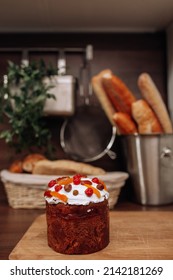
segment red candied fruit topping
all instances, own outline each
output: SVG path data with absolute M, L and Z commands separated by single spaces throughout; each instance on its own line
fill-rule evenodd
M 86 178 L 88 176 L 81 174 L 77 174 L 73 176 L 78 177 L 80 178 L 82 177 Z
M 93 192 L 93 189 L 88 187 L 85 191 L 85 193 L 88 197 L 92 196 Z
M 80 183 L 80 178 L 73 178 L 73 182 L 75 185 L 79 185 Z
M 92 178 L 92 182 L 96 183 L 97 184 L 101 183 L 100 182 L 98 178 L 97 177 L 93 177 L 95 178 Z
M 48 183 L 48 187 L 51 188 L 52 187 L 57 183 L 56 180 L 52 180 Z
M 49 191 L 45 191 L 44 194 L 44 196 L 51 197 L 52 197 L 51 192 Z
M 62 188 L 62 186 L 61 185 L 57 185 L 56 187 L 55 185 L 55 191 L 57 192 L 61 190 Z
M 79 185 L 81 181 L 81 175 L 79 174 L 75 175 L 73 177 L 73 182 L 75 185 Z
M 92 182 L 88 180 L 82 180 L 81 183 L 82 185 L 89 184 L 87 185 L 92 185 Z

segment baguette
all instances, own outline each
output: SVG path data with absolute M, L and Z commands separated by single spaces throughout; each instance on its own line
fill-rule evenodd
M 163 130 L 157 117 L 146 101 L 141 99 L 137 101 L 132 104 L 132 114 L 134 119 L 138 125 L 138 132 L 141 134 L 160 133 L 163 133 Z
M 131 115 L 131 106 L 134 101 L 136 101 L 136 99 L 132 92 L 130 90 L 121 79 L 111 73 L 105 73 L 102 77 L 102 84 L 105 91 L 115 109 L 115 111 L 123 112 Z
M 112 73 L 111 70 L 107 69 L 102 71 L 97 75 L 92 78 L 91 82 L 93 90 L 104 111 L 108 118 L 111 124 L 114 125 L 112 118 L 112 116 L 115 112 L 115 110 L 109 99 L 106 94 L 102 86 L 101 79 L 102 81 L 102 76 L 108 73 Z
M 138 132 L 137 127 L 135 123 L 132 118 L 131 118 L 129 114 L 121 112 L 116 112 L 113 116 L 113 120 L 115 123 L 117 127 L 120 134 L 133 134 Z
M 68 175 L 78 173 L 80 173 L 84 175 L 98 175 L 105 174 L 106 172 L 104 169 L 97 167 L 92 166 L 92 165 L 80 162 L 76 162 L 71 160 L 56 160 L 52 161 L 48 160 L 39 160 L 35 165 L 33 169 L 33 174 L 37 174 L 54 175 Z
M 143 73 L 139 76 L 138 81 L 138 86 L 144 99 L 146 100 L 155 113 L 163 129 L 163 132 L 168 133 L 172 133 L 173 131 L 173 129 L 171 121 L 169 117 L 167 109 L 164 103 L 160 93 L 157 88 L 149 74 L 145 73 Z

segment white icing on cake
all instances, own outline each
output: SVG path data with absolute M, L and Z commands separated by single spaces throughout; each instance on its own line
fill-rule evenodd
M 80 183 L 76 184 L 72 181 L 71 183 L 70 181 L 71 189 L 68 193 L 64 187 L 67 184 L 58 183 L 60 182 L 55 183 L 52 187 L 48 187 L 47 192 L 45 192 L 45 200 L 50 204 L 56 204 L 61 203 L 73 205 L 87 205 L 91 202 L 96 203 L 102 202 L 103 201 L 109 197 L 109 194 L 103 182 L 102 183 L 98 178 L 99 182 L 97 183 L 93 182 L 91 178 L 85 177 L 81 177 L 80 179 Z M 85 192 L 88 188 L 92 188 L 93 192 L 91 196 L 88 196 Z M 98 189 L 98 184 L 103 184 L 104 187 L 103 190 Z M 83 185 L 86 180 L 91 182 L 91 185 L 87 184 Z M 55 196 L 57 194 L 61 196 L 62 195 L 63 200 Z M 56 191 L 56 190 L 60 184 L 62 187 L 60 190 Z M 73 191 L 77 191 L 77 195 L 73 195 Z M 69 177 L 72 178 L 74 177 Z

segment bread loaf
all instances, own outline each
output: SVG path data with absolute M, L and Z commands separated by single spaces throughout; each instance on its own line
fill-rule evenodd
M 22 173 L 23 171 L 22 164 L 22 160 L 16 160 L 10 165 L 9 170 L 10 172 L 17 173 Z
M 34 153 L 35 154 L 30 154 L 26 156 L 23 160 L 22 166 L 23 170 L 24 171 L 30 173 L 32 173 L 34 167 L 37 162 L 41 160 L 42 160 L 47 158 L 43 155 L 42 154 Z
M 102 76 L 109 73 L 112 73 L 111 70 L 107 69 L 102 71 L 97 75 L 93 77 L 91 81 L 93 90 L 97 98 L 101 105 L 101 106 L 105 112 L 111 124 L 114 125 L 112 118 L 112 117 L 115 112 L 115 110 L 109 99 L 106 94 L 103 88 L 102 83 Z
M 121 79 L 111 73 L 104 73 L 104 75 L 102 75 L 102 84 L 105 91 L 115 109 L 115 111 L 123 112 L 131 115 L 131 106 L 132 104 L 136 99 L 132 92 L 130 90 Z
M 150 107 L 146 101 L 141 99 L 137 101 L 132 104 L 132 114 L 134 119 L 138 125 L 138 132 L 141 134 L 160 133 L 164 132 L 163 131 L 163 130 L 157 117 Z
M 138 132 L 137 127 L 134 121 L 130 116 L 129 114 L 121 112 L 117 112 L 113 115 L 113 119 L 117 127 L 120 134 L 133 134 Z
M 169 117 L 167 109 L 164 103 L 160 93 L 157 88 L 150 76 L 150 75 L 146 73 L 143 73 L 139 76 L 138 81 L 138 85 L 140 90 L 143 97 L 148 103 L 152 109 L 155 113 L 165 133 L 172 133 L 173 131 L 173 129 L 171 121 Z
M 106 173 L 104 169 L 97 167 L 92 166 L 92 165 L 84 163 L 72 161 L 73 160 L 56 160 L 52 161 L 48 160 L 42 160 L 38 162 L 37 162 L 34 167 L 33 170 L 33 174 L 37 174 L 54 175 L 68 175 L 78 173 L 86 175 L 99 175 L 104 174 Z

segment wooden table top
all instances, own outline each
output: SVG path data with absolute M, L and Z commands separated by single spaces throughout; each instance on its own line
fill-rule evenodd
M 173 260 L 173 238 L 172 234 L 173 230 L 173 211 L 151 211 L 147 213 L 143 211 L 110 211 L 110 242 L 105 248 L 95 253 L 83 255 L 69 255 L 57 253 L 48 246 L 47 237 L 46 215 L 44 214 L 37 217 L 16 246 L 11 253 L 9 257 L 10 260 L 92 260 L 90 259 L 97 260 Z
M 19 241 L 25 233 L 36 218 L 40 215 L 45 213 L 44 209 L 13 209 L 8 206 L 7 202 L 0 200 L 0 260 L 4 260 L 9 258 L 9 255 Z M 148 207 L 125 201 L 126 202 L 119 202 L 115 207 L 114 211 L 173 211 L 173 205 L 158 207 Z M 173 239 L 173 234 L 172 237 Z

